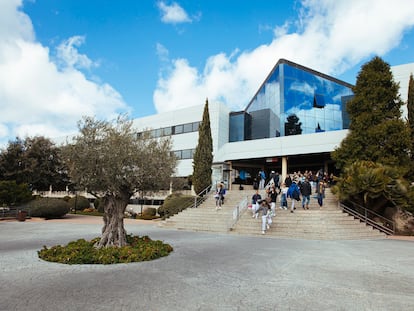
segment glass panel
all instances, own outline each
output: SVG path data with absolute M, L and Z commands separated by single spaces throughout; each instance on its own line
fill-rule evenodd
M 164 136 L 168 136 L 172 135 L 172 128 L 170 127 L 165 127 L 167 128 L 163 128 L 163 134 Z
M 174 127 L 174 134 L 179 134 L 183 133 L 183 125 L 178 125 Z
M 182 150 L 182 159 L 191 159 L 192 157 L 192 149 L 185 149 L 187 150 Z
M 193 129 L 194 133 L 196 131 L 198 131 L 200 123 L 201 122 L 194 122 L 193 125 Z
M 189 124 L 184 124 L 184 133 L 188 133 L 193 131 L 192 123 L 187 123 Z

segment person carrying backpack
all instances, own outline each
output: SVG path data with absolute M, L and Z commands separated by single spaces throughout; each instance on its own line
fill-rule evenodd
M 300 191 L 298 186 L 296 183 L 296 181 L 292 181 L 292 183 L 288 189 L 287 193 L 287 197 L 290 198 L 291 198 L 291 213 L 293 213 L 295 208 L 295 201 L 300 201 Z

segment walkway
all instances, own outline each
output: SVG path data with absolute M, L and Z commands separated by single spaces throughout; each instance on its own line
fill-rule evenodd
M 126 220 L 127 232 L 137 235 L 148 235 L 154 239 L 159 239 L 174 246 L 174 252 L 167 257 L 148 262 L 113 265 L 67 265 L 45 262 L 39 259 L 36 252 L 44 245 L 50 246 L 65 243 L 80 238 L 90 239 L 99 236 L 102 225 L 101 219 L 82 216 L 73 216 L 69 219 L 59 220 L 15 222 L 0 221 L 0 267 L 1 271 L 0 288 L 1 298 L 0 311 L 49 310 L 99 310 L 117 311 L 142 310 L 202 310 L 404 310 L 414 310 L 414 245 L 412 241 L 391 240 L 323 241 L 273 239 L 160 229 L 154 223 Z

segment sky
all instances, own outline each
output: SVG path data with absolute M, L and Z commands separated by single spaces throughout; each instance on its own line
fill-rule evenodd
M 211 102 L 221 101 L 235 111 L 243 110 L 279 59 L 283 58 L 354 84 L 361 65 L 378 55 L 392 66 L 414 62 L 414 0 L 288 0 L 280 1 L 258 0 L 253 1 L 231 0 L 121 0 L 0 0 L 0 148 L 15 139 L 41 135 L 54 139 L 77 133 L 77 122 L 87 115 L 102 120 L 111 120 L 126 112 L 131 119 L 205 103 L 206 98 Z

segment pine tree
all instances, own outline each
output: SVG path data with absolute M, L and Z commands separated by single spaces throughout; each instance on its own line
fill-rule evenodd
M 194 190 L 197 194 L 211 185 L 212 171 L 211 167 L 213 159 L 213 148 L 209 114 L 208 103 L 207 99 L 204 108 L 203 116 L 202 121 L 199 127 L 199 131 L 198 144 L 195 150 L 193 162 L 193 174 L 192 181 L 194 188 Z
M 348 136 L 344 139 L 339 147 L 332 154 L 333 159 L 335 160 L 338 168 L 343 168 L 358 160 L 375 162 L 396 167 L 406 168 L 409 161 L 410 135 L 408 128 L 405 123 L 401 118 L 401 110 L 402 102 L 398 94 L 399 90 L 399 86 L 393 79 L 392 73 L 388 64 L 378 57 L 374 57 L 371 61 L 362 66 L 361 70 L 358 75 L 356 84 L 353 89 L 354 97 L 347 105 L 347 111 L 351 121 Z

